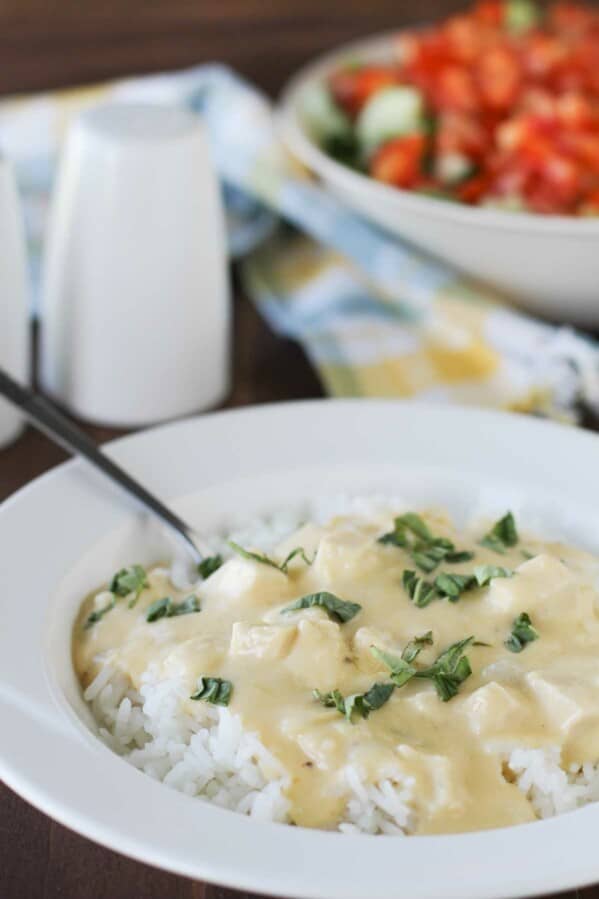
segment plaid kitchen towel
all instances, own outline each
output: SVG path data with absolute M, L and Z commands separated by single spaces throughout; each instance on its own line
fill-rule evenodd
M 222 66 L 206 65 L 185 71 L 135 78 L 94 87 L 0 100 L 0 151 L 14 161 L 23 195 L 34 276 L 37 269 L 54 169 L 69 121 L 81 110 L 99 101 L 134 101 L 183 104 L 203 117 L 211 144 L 213 158 L 224 185 L 233 252 L 246 254 L 240 268 L 248 291 L 274 330 L 300 341 L 317 368 L 329 393 L 338 396 L 388 396 L 430 398 L 531 412 L 574 422 L 584 407 L 599 411 L 599 347 L 567 328 L 543 324 L 511 308 L 491 292 L 465 280 L 450 267 L 389 236 L 355 214 L 320 187 L 298 163 L 287 155 L 278 138 L 273 110 L 265 96 Z M 275 230 L 273 213 L 287 224 Z

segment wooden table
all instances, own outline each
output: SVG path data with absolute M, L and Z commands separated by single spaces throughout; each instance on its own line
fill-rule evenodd
M 98 3 L 69 0 L 2 0 L 0 7 L 0 94 L 33 90 L 190 65 L 216 58 L 231 64 L 274 95 L 291 72 L 315 53 L 362 34 L 436 16 L 462 5 L 460 0 L 380 0 L 375 4 L 352 0 L 330 5 L 317 0 L 229 0 L 217 4 L 192 0 L 104 0 Z M 226 899 L 240 894 L 157 871 L 93 844 L 50 820 L 0 784 L 0 899 Z M 233 388 L 227 407 L 321 395 L 321 386 L 299 347 L 273 336 L 239 292 L 236 300 L 234 372 Z M 14 446 L 0 453 L 0 501 L 33 478 L 62 461 L 63 453 L 30 429 Z M 99 442 L 118 434 L 108 429 L 88 428 Z M 580 894 L 599 899 L 599 888 L 589 888 Z

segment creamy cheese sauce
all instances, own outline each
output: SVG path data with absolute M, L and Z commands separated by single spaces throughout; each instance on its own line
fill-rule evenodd
M 182 677 L 191 697 L 200 676 L 222 677 L 234 684 L 230 708 L 283 765 L 288 775 L 292 820 L 299 825 L 332 828 L 341 820 L 347 799 L 343 771 L 350 764 L 373 783 L 383 778 L 410 784 L 416 834 L 468 831 L 535 820 L 533 806 L 513 782 L 504 760 L 511 747 L 560 746 L 564 767 L 599 760 L 599 562 L 588 554 L 556 544 L 546 544 L 521 536 L 517 545 L 501 554 L 478 544 L 482 531 L 457 534 L 444 514 L 432 512 L 423 516 L 436 536 L 450 537 L 458 549 L 470 549 L 476 558 L 457 564 L 442 563 L 430 574 L 418 573 L 430 580 L 441 572 L 470 574 L 475 566 L 488 564 L 513 569 L 515 575 L 463 593 L 458 602 L 438 598 L 422 609 L 415 605 L 402 585 L 403 570 L 416 568 L 406 549 L 376 542 L 391 523 L 388 519 L 339 518 L 324 526 L 306 525 L 279 546 L 272 556 L 281 561 L 297 545 L 316 557 L 311 565 L 296 557 L 285 574 L 262 563 L 235 556 L 195 589 L 202 611 L 148 623 L 145 616 L 151 603 L 167 595 L 180 602 L 190 591 L 174 591 L 166 569 L 155 568 L 133 609 L 124 598 L 92 628 L 84 628 L 88 615 L 110 595 L 90 596 L 82 606 L 73 631 L 73 658 L 76 671 L 84 688 L 107 662 L 127 675 L 136 689 L 151 664 L 160 678 Z M 334 708 L 324 708 L 311 692 L 339 689 L 344 696 L 367 691 L 375 682 L 389 682 L 389 670 L 371 654 L 372 644 L 398 656 L 410 639 L 432 630 L 434 645 L 425 647 L 414 665 L 426 667 L 449 645 L 468 636 L 488 645 L 471 645 L 465 650 L 473 670 L 452 700 L 442 703 L 431 681 L 415 679 L 394 691 L 385 705 L 351 724 Z M 361 605 L 361 611 L 347 623 L 334 622 L 320 607 L 282 614 L 282 609 L 301 596 L 324 590 Z M 515 617 L 527 611 L 540 637 L 515 655 L 505 647 Z M 184 711 L 195 716 L 203 703 L 189 700 Z

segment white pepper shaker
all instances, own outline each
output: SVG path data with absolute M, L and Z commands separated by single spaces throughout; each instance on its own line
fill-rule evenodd
M 42 315 L 40 376 L 43 387 L 62 404 L 84 419 L 117 426 L 144 425 L 209 408 L 223 400 L 229 386 L 230 305 L 224 217 L 217 180 L 200 120 L 192 113 L 174 106 L 122 103 L 94 107 L 81 115 L 71 127 L 59 171 L 51 209 L 42 276 Z
M 28 382 L 30 367 L 29 334 L 29 296 L 24 227 L 14 174 L 8 161 L 0 156 L 0 366 L 21 383 Z M 11 404 L 0 398 L 0 449 L 17 438 L 24 424 L 24 420 Z

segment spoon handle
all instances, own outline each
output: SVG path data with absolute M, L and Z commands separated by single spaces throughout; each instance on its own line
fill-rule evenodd
M 18 383 L 0 368 L 0 394 L 20 409 L 34 426 L 72 455 L 81 456 L 115 482 L 144 508 L 158 518 L 183 541 L 196 562 L 200 561 L 203 555 L 197 545 L 197 541 L 192 528 L 170 510 L 144 487 L 103 453 L 99 447 L 80 429 L 43 397 Z

